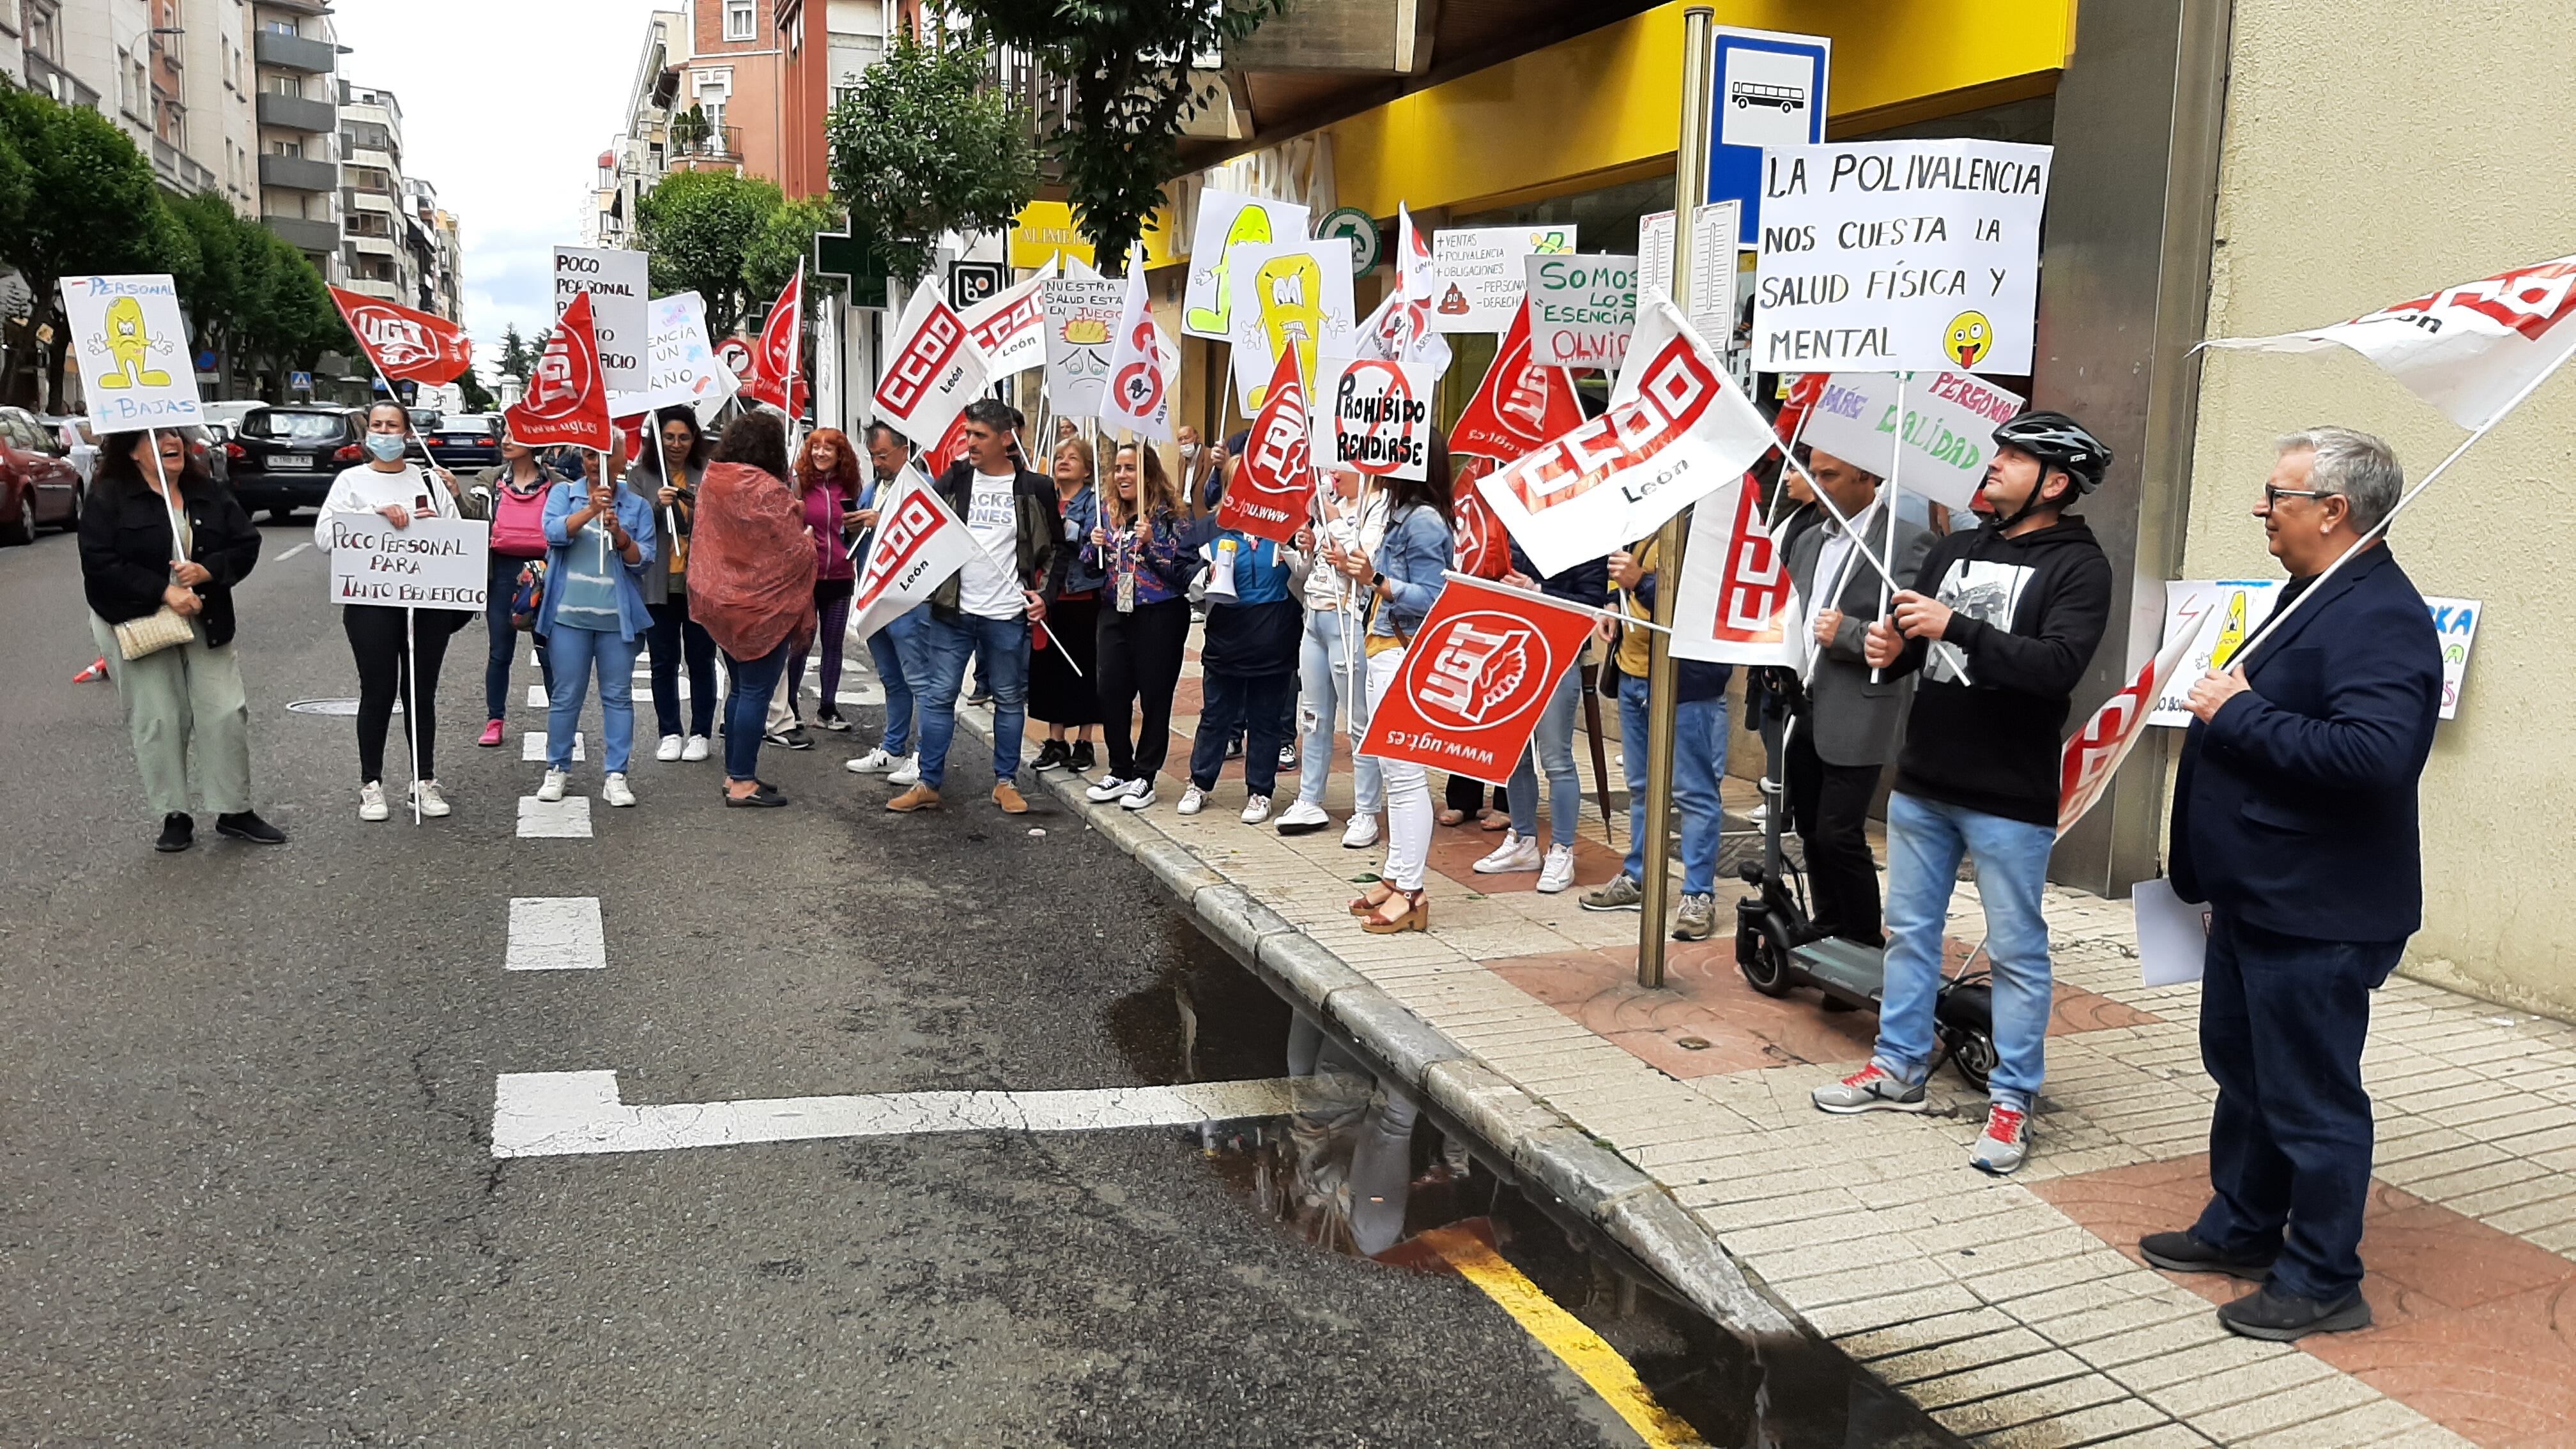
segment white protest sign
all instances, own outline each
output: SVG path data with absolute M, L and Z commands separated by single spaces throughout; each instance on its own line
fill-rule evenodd
M 1533 254 L 1570 255 L 1575 251 L 1579 228 L 1571 222 L 1435 231 L 1431 246 L 1434 298 L 1431 308 L 1431 331 L 1442 333 L 1500 333 L 1509 328 L 1525 290 L 1523 259 Z
M 93 432 L 105 434 L 200 423 L 204 418 L 173 278 L 165 274 L 64 277 L 60 284 L 70 336 L 70 351 L 84 383 Z
M 1312 381 L 1319 352 L 1350 353 L 1355 330 L 1350 238 L 1337 236 L 1330 239 L 1235 247 L 1231 262 L 1232 369 L 1240 407 L 1247 416 L 1258 415 L 1281 351 L 1293 345 L 1298 352 L 1300 379 Z
M 1098 417 L 1108 374 L 1108 362 L 1123 302 L 1124 282 L 1094 275 L 1087 277 L 1068 277 L 1047 281 L 1041 288 L 1044 323 L 1045 388 L 1055 414 L 1060 417 Z
M 1429 364 L 1380 359 L 1328 357 L 1319 359 L 1310 408 L 1313 455 L 1319 468 L 1349 468 L 1368 476 L 1388 476 L 1417 480 L 1426 477 L 1438 371 Z
M 1222 340 L 1231 340 L 1232 251 L 1239 246 L 1303 241 L 1310 233 L 1310 211 L 1304 205 L 1207 188 L 1200 193 L 1183 303 L 1183 334 Z
M 1635 323 L 1639 286 L 1637 257 L 1613 255 L 1534 255 L 1524 258 L 1526 295 L 1529 303 L 1531 362 L 1614 372 L 1624 360 Z
M 489 525 L 479 521 L 416 514 L 402 530 L 373 515 L 335 515 L 330 522 L 329 596 L 332 603 L 481 611 L 487 603 Z
M 1695 331 L 1720 354 L 1735 348 L 1735 317 L 1738 303 L 1737 232 L 1740 203 L 1732 199 L 1705 204 L 1695 211 L 1692 232 L 1692 304 L 1688 311 Z M 1639 280 L 1641 298 L 1668 296 L 1673 266 L 1674 213 L 1665 210 L 1640 217 Z
M 2167 582 L 2163 641 L 2170 646 L 2187 627 L 2198 636 L 2146 718 L 2150 725 L 2185 728 L 2196 722 L 2184 704 L 2191 686 L 2212 669 L 2225 669 L 2252 633 L 2269 617 L 2278 599 L 2280 580 L 2184 580 Z M 2443 675 L 2439 718 L 2449 720 L 2456 716 L 2483 606 L 2482 601 L 2426 595 L 2425 602 L 2441 643 Z
M 1901 481 L 1906 492 L 1932 498 L 1948 508 L 1970 508 L 1991 458 L 1993 429 L 2020 413 L 2023 398 L 1961 371 L 1907 374 L 1902 391 L 1905 414 L 1901 429 L 1898 421 L 1899 373 L 1837 373 L 1830 376 L 1804 421 L 1803 441 L 1885 479 L 1895 473 L 1900 434 L 1905 444 Z
M 1043 365 L 1045 358 L 1044 308 L 1041 290 L 1055 272 L 1055 259 L 1050 257 L 1047 265 L 1027 280 L 1000 292 L 960 314 L 972 343 L 984 357 L 988 378 L 997 379 Z
M 2135 931 L 2138 943 L 2143 985 L 2150 987 L 2188 984 L 2204 976 L 2210 907 L 2182 902 L 2168 879 L 2161 877 L 2136 883 L 2132 896 Z
M 649 358 L 651 328 L 647 256 L 639 251 L 558 246 L 554 248 L 555 311 L 558 319 L 576 296 L 590 294 L 599 366 L 612 399 L 612 412 L 621 417 L 635 410 L 618 399 L 619 394 L 644 392 L 651 388 Z
M 649 307 L 651 339 L 648 361 L 648 387 L 641 393 L 612 399 L 615 415 L 625 417 L 667 407 L 719 402 L 739 389 L 739 380 L 708 343 L 701 296 L 693 291 L 651 300 Z
M 2053 152 L 2049 146 L 1953 139 L 1831 144 L 1766 152 L 1753 336 L 1753 365 L 1763 372 L 1953 370 L 2025 375 L 2032 370 L 2040 228 Z

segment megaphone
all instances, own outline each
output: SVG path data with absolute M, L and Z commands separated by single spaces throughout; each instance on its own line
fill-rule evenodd
M 1218 539 L 1213 546 L 1214 553 L 1205 593 L 1208 598 L 1238 599 L 1235 577 L 1236 564 L 1241 545 L 1239 540 L 1231 537 Z

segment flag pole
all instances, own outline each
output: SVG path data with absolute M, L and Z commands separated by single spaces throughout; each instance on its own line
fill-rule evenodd
M 1882 499 L 1886 512 L 1885 538 L 1883 552 L 1886 563 L 1893 563 L 1896 536 L 1897 505 L 1901 495 L 1901 470 L 1903 454 L 1907 447 L 1907 396 L 1910 373 L 1900 371 L 1896 376 L 1896 434 L 1889 472 Z M 1881 622 L 1889 620 L 1895 584 L 1887 569 L 1883 567 L 1878 617 Z M 1871 675 L 1872 684 L 1884 683 L 1884 669 L 1874 666 Z

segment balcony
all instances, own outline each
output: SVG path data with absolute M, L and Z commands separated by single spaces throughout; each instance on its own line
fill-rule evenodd
M 731 126 L 715 127 L 703 135 L 684 136 L 684 128 L 674 124 L 668 148 L 667 169 L 676 171 L 721 169 L 738 170 L 742 166 L 743 157 L 740 128 Z
M 332 103 L 285 95 L 263 92 L 256 98 L 256 116 L 259 124 L 308 133 L 329 135 L 337 131 L 337 111 Z
M 339 186 L 339 168 L 336 163 L 305 158 L 266 154 L 258 157 L 259 182 L 266 187 L 322 193 L 333 191 Z
M 365 235 L 354 235 L 347 238 L 350 247 L 357 253 L 391 259 L 396 255 L 396 244 L 387 238 Z
M 315 254 L 328 254 L 337 251 L 340 238 L 339 227 L 331 221 L 279 215 L 263 215 L 262 225 L 303 252 Z
M 336 47 L 327 42 L 262 30 L 254 34 L 254 59 L 258 66 L 311 74 L 331 73 L 336 69 Z
M 99 92 L 80 81 L 67 70 L 35 51 L 29 50 L 23 53 L 29 89 L 48 96 L 63 105 L 100 111 L 102 98 Z
M 164 186 L 179 195 L 192 195 L 202 191 L 221 190 L 221 179 L 210 169 L 158 136 L 151 139 L 152 160 L 156 177 Z
M 346 289 L 364 295 L 399 304 L 404 301 L 402 294 L 396 283 L 389 280 L 381 281 L 369 278 L 353 277 L 347 281 Z

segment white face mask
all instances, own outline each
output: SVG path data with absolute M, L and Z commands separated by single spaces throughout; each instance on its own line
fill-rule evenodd
M 1196 443 L 1186 443 L 1179 446 L 1179 454 L 1184 461 L 1194 461 L 1200 450 L 1200 445 Z
M 402 457 L 406 447 L 406 439 L 400 435 L 372 434 L 367 435 L 366 447 L 371 456 L 380 461 L 393 461 Z

